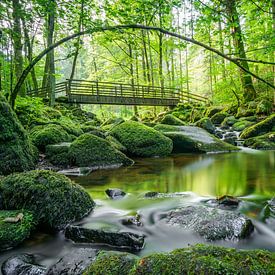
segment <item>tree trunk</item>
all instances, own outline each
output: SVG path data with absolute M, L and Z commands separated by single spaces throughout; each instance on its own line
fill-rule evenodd
M 14 64 L 16 81 L 18 81 L 23 71 L 23 55 L 22 50 L 23 46 L 22 41 L 22 33 L 20 21 L 22 15 L 21 6 L 19 0 L 12 0 L 12 4 L 13 12 L 12 10 L 13 26 L 12 34 L 14 53 Z M 20 95 L 25 96 L 25 88 L 23 84 L 19 92 Z
M 236 0 L 226 0 L 225 3 L 226 11 L 229 19 L 229 23 L 231 27 L 231 35 L 233 39 L 233 43 L 234 45 L 235 51 L 239 58 L 241 58 L 246 59 L 246 55 L 245 50 L 242 33 L 239 16 L 237 11 L 236 4 Z M 240 76 L 243 89 L 243 94 L 245 102 L 246 101 L 250 101 L 256 98 L 256 92 L 254 88 L 251 75 L 248 74 L 242 70 L 240 70 Z M 249 70 L 249 66 L 247 61 L 243 60 L 239 62 L 244 69 Z
M 144 51 L 144 58 L 146 70 L 147 81 L 149 85 L 151 82 L 150 71 L 149 62 L 148 58 L 147 47 L 145 39 L 146 39 L 144 30 L 142 30 L 142 39 Z

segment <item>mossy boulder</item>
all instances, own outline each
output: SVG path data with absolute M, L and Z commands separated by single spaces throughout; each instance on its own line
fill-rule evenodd
M 96 166 L 94 167 L 103 166 L 111 166 L 115 165 L 117 166 L 128 165 L 132 165 L 133 161 L 127 157 L 121 152 L 115 148 L 106 140 L 91 134 L 86 133 L 77 138 L 70 146 L 69 151 L 70 158 L 73 164 L 82 167 L 88 166 L 89 167 Z
M 140 258 L 132 254 L 123 252 L 105 251 L 100 251 L 90 266 L 85 270 L 84 275 L 98 274 L 99 275 L 126 275 L 131 274 L 130 270 L 133 268 Z
M 16 116 L 16 115 L 9 105 L 4 97 L 0 95 L 0 175 L 5 175 L 9 174 L 13 172 L 29 170 L 33 169 L 37 160 L 37 156 L 36 152 L 27 135 L 24 129 Z
M 272 101 L 267 99 L 263 99 L 257 104 L 256 113 L 258 115 L 270 115 L 272 111 L 273 105 Z
M 162 125 L 158 125 L 153 128 L 161 132 L 166 136 L 170 138 L 173 142 L 173 153 L 198 153 L 215 152 L 236 151 L 240 150 L 236 147 L 222 141 L 218 139 L 210 134 L 205 130 L 198 127 L 188 126 L 180 126 Z
M 35 228 L 35 220 L 30 212 L 23 210 L 0 210 L 0 251 L 2 251 L 16 246 L 21 243 L 30 236 L 31 231 Z M 21 214 L 21 218 L 16 218 Z M 10 220 L 10 222 L 7 221 Z
M 65 176 L 51 171 L 37 170 L 29 172 L 17 173 L 5 177 L 0 183 L 0 193 L 2 197 L 3 209 L 25 209 L 31 211 L 39 223 L 51 228 L 62 228 L 67 224 L 76 220 L 80 219 L 90 212 L 94 208 L 95 204 L 91 197 L 89 195 L 82 187 L 75 183 Z
M 79 124 L 75 122 L 68 118 L 65 117 L 61 117 L 63 118 L 52 122 L 54 124 L 60 125 L 68 134 L 75 136 L 79 136 L 84 133 Z
M 252 126 L 247 128 L 241 133 L 240 138 L 244 139 L 257 136 L 273 131 L 273 128 L 275 128 L 275 114 L 270 115 L 270 116 L 258 123 L 253 125 Z
M 275 150 L 275 132 L 271 132 L 260 136 L 249 138 L 244 141 L 244 145 L 253 149 L 264 150 Z
M 156 253 L 140 258 L 128 253 L 115 252 L 109 251 L 100 252 L 89 267 L 85 270 L 84 275 L 90 275 L 94 274 L 103 275 L 123 275 L 129 274 L 133 275 L 138 274 L 138 275 L 147 274 L 157 275 L 161 274 L 165 275 L 176 274 L 212 274 L 216 275 L 221 274 L 273 274 L 275 267 L 275 253 L 262 250 L 239 250 L 217 246 L 200 244 L 186 248 L 178 249 L 168 253 Z
M 231 126 L 237 122 L 238 122 L 238 118 L 237 120 L 234 116 L 229 116 L 225 118 L 221 124 L 223 126 Z
M 183 121 L 171 114 L 168 114 L 164 116 L 160 123 L 162 124 L 173 125 L 185 125 L 185 123 Z
M 54 165 L 62 166 L 66 166 L 70 165 L 71 162 L 69 152 L 70 143 L 62 142 L 64 143 L 55 144 L 51 145 L 47 145 L 45 150 L 46 158 Z
M 109 134 L 106 138 L 107 141 L 116 149 L 124 153 L 128 152 L 127 151 L 127 148 L 120 143 L 116 138 L 110 135 Z
M 255 107 L 251 108 L 249 108 L 245 106 L 240 106 L 238 109 L 236 116 L 236 118 L 245 117 L 251 116 L 255 115 Z
M 131 155 L 142 157 L 164 156 L 170 154 L 172 150 L 172 141 L 161 133 L 149 127 L 137 122 L 131 121 L 127 121 L 113 128 L 110 134 L 116 138 L 121 144 L 127 148 L 127 152 Z
M 225 107 L 219 106 L 210 106 L 212 107 L 208 107 L 205 112 L 205 116 L 209 117 L 210 118 L 217 113 L 221 112 L 224 108 Z
M 45 151 L 45 147 L 50 144 L 55 144 L 63 142 L 69 142 L 72 140 L 72 136 L 67 133 L 62 126 L 58 125 L 50 124 L 46 125 L 34 126 L 30 132 L 30 137 L 33 143 L 39 150 L 44 151 Z
M 223 112 L 219 112 L 215 114 L 211 117 L 211 121 L 212 123 L 217 125 L 222 123 L 224 120 L 228 115 L 228 113 L 221 111 Z
M 210 133 L 213 134 L 215 133 L 215 127 L 212 122 L 208 117 L 205 117 L 201 119 L 194 124 L 199 127 L 204 129 Z
M 254 123 L 249 121 L 243 120 L 241 121 L 239 121 L 233 124 L 232 129 L 235 131 L 242 131 L 246 128 L 253 125 L 254 124 L 256 123 Z

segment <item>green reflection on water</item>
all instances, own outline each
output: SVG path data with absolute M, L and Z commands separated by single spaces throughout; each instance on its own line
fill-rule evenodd
M 176 155 L 172 157 L 148 159 L 137 159 L 135 164 L 131 167 L 112 170 L 104 170 L 93 172 L 90 176 L 74 178 L 74 180 L 85 187 L 90 194 L 95 198 L 102 198 L 106 197 L 104 191 L 108 188 L 119 188 L 129 193 L 141 193 L 146 191 L 169 192 L 180 192 L 191 191 L 202 196 L 218 196 L 226 194 L 235 196 L 260 195 L 270 197 L 275 195 L 275 151 L 269 151 L 263 152 L 257 151 L 230 153 L 222 154 L 196 155 Z

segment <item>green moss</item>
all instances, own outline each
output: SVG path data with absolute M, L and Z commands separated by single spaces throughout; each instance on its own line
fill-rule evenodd
M 164 156 L 170 154 L 172 150 L 172 141 L 159 132 L 149 127 L 137 122 L 131 121 L 127 121 L 113 128 L 113 129 L 110 133 L 124 146 L 126 147 L 128 152 L 132 155 L 143 157 Z
M 275 150 L 275 132 L 271 132 L 260 136 L 249 138 L 244 141 L 244 145 L 253 149 L 266 150 Z
M 106 139 L 113 147 L 122 152 L 127 152 L 127 148 L 120 143 L 116 138 L 110 135 L 106 137 Z
M 30 132 L 30 137 L 33 143 L 39 150 L 44 151 L 46 146 L 50 144 L 55 144 L 63 142 L 68 142 L 72 140 L 72 137 L 64 130 L 62 126 L 58 125 L 50 124 L 42 126 L 43 125 L 33 127 L 31 131 Z
M 231 126 L 237 122 L 238 122 L 238 118 L 237 120 L 234 116 L 228 116 L 230 117 L 226 117 L 223 121 L 221 125 L 224 126 Z
M 6 175 L 17 171 L 21 171 L 33 169 L 37 160 L 36 152 L 33 147 L 26 133 L 21 124 L 12 110 L 4 97 L 0 96 L 0 161 L 0 175 Z
M 89 274 L 98 275 L 128 275 L 130 270 L 131 270 L 135 263 L 137 262 L 138 258 L 137 256 L 127 253 L 118 252 L 106 251 L 101 251 L 97 256 L 95 260 L 89 268 L 88 268 L 84 271 L 84 275 L 91 275 Z
M 225 107 L 219 106 L 210 106 L 212 107 L 208 107 L 205 112 L 205 116 L 210 117 L 210 118 L 217 113 L 221 112 L 224 108 Z
M 185 125 L 185 123 L 183 121 L 171 114 L 168 114 L 164 116 L 160 123 L 162 124 L 173 125 Z
M 32 214 L 31 213 L 24 210 L 23 211 L 15 210 L 16 211 L 8 210 L 0 210 L 0 251 L 17 246 L 19 244 L 29 237 L 31 231 L 35 226 L 35 222 Z M 18 221 L 17 223 L 13 223 L 5 222 L 4 219 L 7 218 L 14 218 L 20 213 L 24 214 L 22 220 Z
M 63 175 L 50 171 L 38 170 L 28 172 L 13 174 L 6 177 L 0 182 L 0 191 L 3 201 L 3 209 L 25 209 L 31 211 L 36 219 L 41 223 L 52 228 L 59 228 L 64 226 L 68 223 L 80 219 L 92 210 L 95 204 L 87 192 L 80 186 L 71 181 L 71 180 Z
M 238 111 L 236 115 L 236 118 L 245 117 L 252 116 L 254 115 L 256 110 L 255 109 L 256 107 L 251 108 L 244 106 L 240 106 L 238 109 Z
M 256 123 L 250 122 L 251 121 L 241 120 L 243 121 L 239 121 L 233 124 L 232 129 L 235 131 L 242 131 L 246 128 Z
M 275 122 L 275 114 L 273 114 L 262 121 L 247 128 L 241 133 L 240 138 L 244 139 L 257 136 L 260 135 L 270 132 L 274 128 Z
M 61 119 L 53 121 L 51 123 L 59 125 L 69 134 L 75 136 L 79 136 L 84 133 L 79 124 L 75 122 L 68 118 L 64 117 L 61 118 Z
M 62 143 L 58 144 L 50 145 L 46 146 L 45 154 L 46 152 L 46 157 L 53 165 L 64 166 L 68 166 L 71 162 L 69 152 L 70 143 Z
M 212 133 L 212 135 L 215 131 L 215 127 L 211 121 L 208 117 L 203 117 L 205 118 L 202 118 L 194 124 L 197 126 L 204 129 L 210 133 Z
M 214 124 L 221 124 L 228 115 L 228 113 L 221 111 L 223 112 L 219 112 L 215 114 L 211 117 L 211 122 Z
M 261 100 L 257 105 L 256 112 L 256 114 L 261 115 L 268 115 L 272 113 L 273 104 L 271 100 L 265 99 Z
M 169 253 L 155 253 L 138 259 L 134 258 L 131 254 L 115 252 L 100 252 L 96 259 L 86 271 L 84 275 L 93 274 L 128 274 L 135 275 L 149 274 L 156 275 L 163 274 L 167 275 L 174 274 L 254 274 L 273 274 L 275 267 L 275 253 L 259 250 L 252 250 L 246 251 L 207 245 L 200 244 L 189 247 L 175 250 Z
M 101 166 L 101 165 L 105 166 L 114 165 L 129 165 L 133 164 L 133 161 L 125 156 L 125 155 L 113 147 L 112 147 L 110 143 L 104 139 L 91 134 L 83 134 L 72 143 L 69 149 L 69 154 L 71 159 L 74 164 L 81 167 L 86 166 Z

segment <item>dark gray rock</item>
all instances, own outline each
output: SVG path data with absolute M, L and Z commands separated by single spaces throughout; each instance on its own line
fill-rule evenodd
M 183 229 L 188 230 L 192 230 L 196 232 L 207 240 L 211 241 L 224 239 L 225 240 L 236 240 L 245 238 L 249 236 L 253 231 L 254 227 L 251 221 L 247 218 L 241 214 L 226 210 L 199 205 L 197 206 L 189 206 L 174 210 L 171 211 L 166 214 L 161 216 L 160 222 L 168 225 L 169 226 L 176 226 Z
M 107 189 L 105 192 L 108 196 L 109 197 L 112 199 L 119 199 L 123 198 L 126 194 L 125 192 L 119 189 Z
M 20 255 L 12 256 L 3 263 L 1 269 L 3 275 L 41 275 L 45 274 L 46 270 L 46 268 L 37 264 L 35 261 L 35 256 L 30 254 L 22 254 Z
M 136 216 L 127 217 L 121 220 L 122 224 L 128 226 L 134 225 L 135 226 L 143 226 L 143 223 L 141 221 L 141 217 L 138 213 Z
M 65 230 L 65 237 L 77 243 L 93 243 L 104 244 L 118 247 L 126 249 L 132 251 L 138 251 L 142 249 L 144 245 L 144 235 L 140 235 L 129 232 L 111 232 L 102 230 L 92 229 L 76 226 L 68 226 Z
M 148 192 L 144 194 L 144 198 L 154 198 L 152 199 L 159 198 L 169 198 L 186 197 L 190 195 L 187 193 L 182 192 L 166 193 L 162 193 L 153 191 L 149 191 L 151 192 Z
M 55 264 L 51 267 L 49 269 L 47 273 L 47 275 L 61 275 L 66 274 L 79 275 L 83 274 L 83 272 L 95 259 L 98 253 L 98 250 L 90 248 L 73 248 L 69 253 L 64 256 Z

